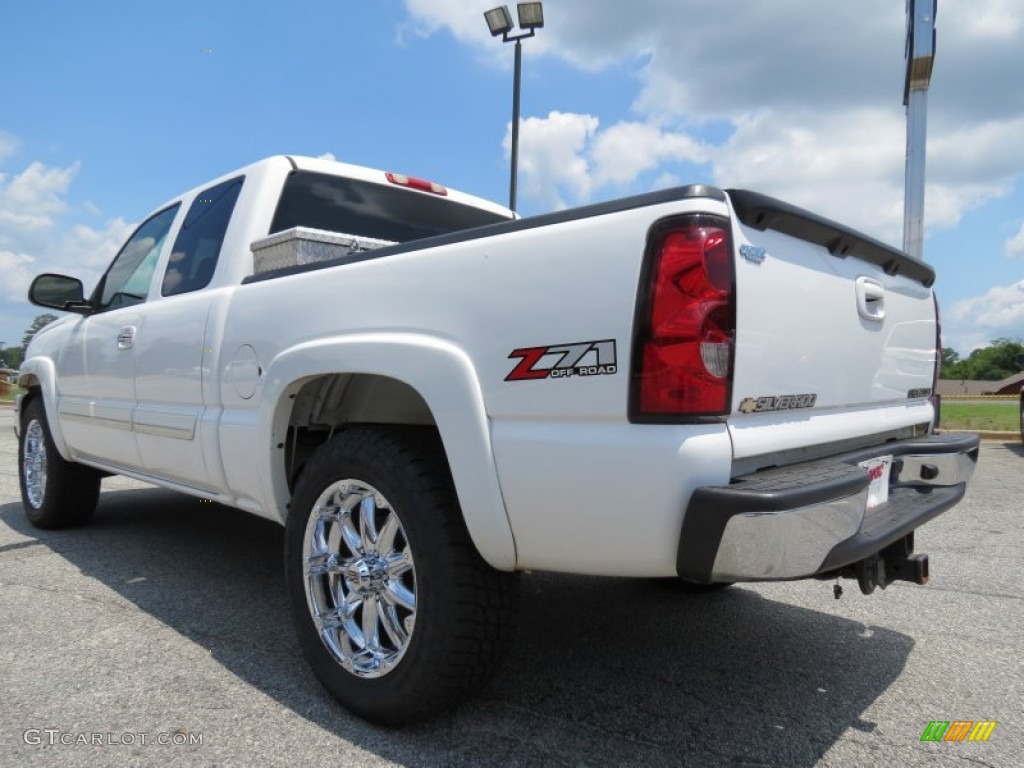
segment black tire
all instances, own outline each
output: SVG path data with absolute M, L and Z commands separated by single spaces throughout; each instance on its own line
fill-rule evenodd
M 64 460 L 60 455 L 54 443 L 41 397 L 37 396 L 32 398 L 22 410 L 18 450 L 19 479 L 23 505 L 28 521 L 37 528 L 56 529 L 83 525 L 89 522 L 95 513 L 100 491 L 101 474 L 91 468 Z
M 735 582 L 718 582 L 707 584 L 690 581 L 677 577 L 651 579 L 661 587 L 676 592 L 691 594 L 702 594 L 718 592 L 733 585 Z
M 435 715 L 468 696 L 488 678 L 511 631 L 516 575 L 493 570 L 478 554 L 466 529 L 440 441 L 432 429 L 380 427 L 350 429 L 320 447 L 300 472 L 287 521 L 285 548 L 285 574 L 299 645 L 318 678 L 342 705 L 367 720 L 386 725 L 404 724 Z M 321 509 L 361 509 L 368 501 L 375 541 L 360 516 L 313 517 L 319 501 Z M 402 562 L 402 555 L 410 556 L 413 567 L 397 576 L 387 569 L 368 575 L 383 562 Z M 372 542 L 361 558 L 341 537 L 344 531 L 360 543 Z M 363 643 L 367 604 L 372 603 L 370 625 L 377 643 Z M 415 596 L 415 611 L 394 604 L 395 592 Z M 304 576 L 308 544 L 311 558 L 320 558 L 316 575 Z M 392 529 L 391 544 L 382 544 L 386 527 Z M 318 630 L 313 612 L 330 625 Z M 329 567 L 323 559 L 336 550 L 336 560 Z M 354 630 L 342 626 L 346 612 Z M 383 621 L 389 609 L 395 618 Z M 388 661 L 374 661 L 377 652 Z

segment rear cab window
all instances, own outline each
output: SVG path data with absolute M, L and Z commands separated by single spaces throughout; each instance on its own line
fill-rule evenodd
M 220 183 L 199 193 L 193 201 L 175 240 L 162 281 L 161 295 L 165 297 L 190 292 L 204 288 L 210 283 L 217 265 L 222 244 L 244 180 L 240 177 Z
M 299 226 L 401 243 L 491 224 L 509 221 L 507 216 L 455 202 L 447 198 L 411 191 L 400 187 L 306 171 L 295 171 L 287 177 L 271 226 L 269 235 Z

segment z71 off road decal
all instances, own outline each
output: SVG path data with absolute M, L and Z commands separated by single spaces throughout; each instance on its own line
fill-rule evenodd
M 616 344 L 614 339 L 515 349 L 508 358 L 521 360 L 506 377 L 504 381 L 520 381 L 581 376 L 608 375 L 617 373 Z

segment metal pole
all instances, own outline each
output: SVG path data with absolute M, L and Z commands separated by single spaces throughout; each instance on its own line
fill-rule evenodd
M 907 0 L 907 65 L 904 100 L 907 115 L 903 249 L 914 258 L 923 261 L 923 238 L 927 125 L 927 93 L 931 78 L 935 52 L 935 17 L 937 10 L 937 0 Z
M 918 89 L 910 89 L 908 96 L 906 150 L 904 226 L 903 250 L 916 259 L 923 260 L 923 233 L 925 189 L 927 119 L 927 88 Z
M 510 202 L 509 207 L 512 211 L 516 211 L 517 185 L 518 151 L 520 112 L 521 53 L 521 42 L 517 38 L 515 45 L 514 81 L 513 90 L 513 106 L 511 152 Z

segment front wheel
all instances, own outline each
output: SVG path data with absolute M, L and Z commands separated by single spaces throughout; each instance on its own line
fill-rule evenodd
M 30 401 L 23 410 L 18 450 L 19 462 L 19 476 L 22 499 L 27 518 L 32 525 L 46 529 L 55 529 L 83 525 L 92 519 L 98 502 L 101 478 L 98 472 L 88 467 L 64 460 L 58 452 L 50 431 L 42 399 L 37 396 Z
M 302 651 L 320 680 L 345 707 L 368 720 L 384 724 L 406 723 L 432 715 L 464 698 L 486 679 L 508 634 L 515 577 L 487 566 L 474 547 L 463 522 L 441 444 L 428 429 L 359 428 L 346 431 L 321 447 L 302 470 L 287 520 L 285 570 L 293 617 Z

